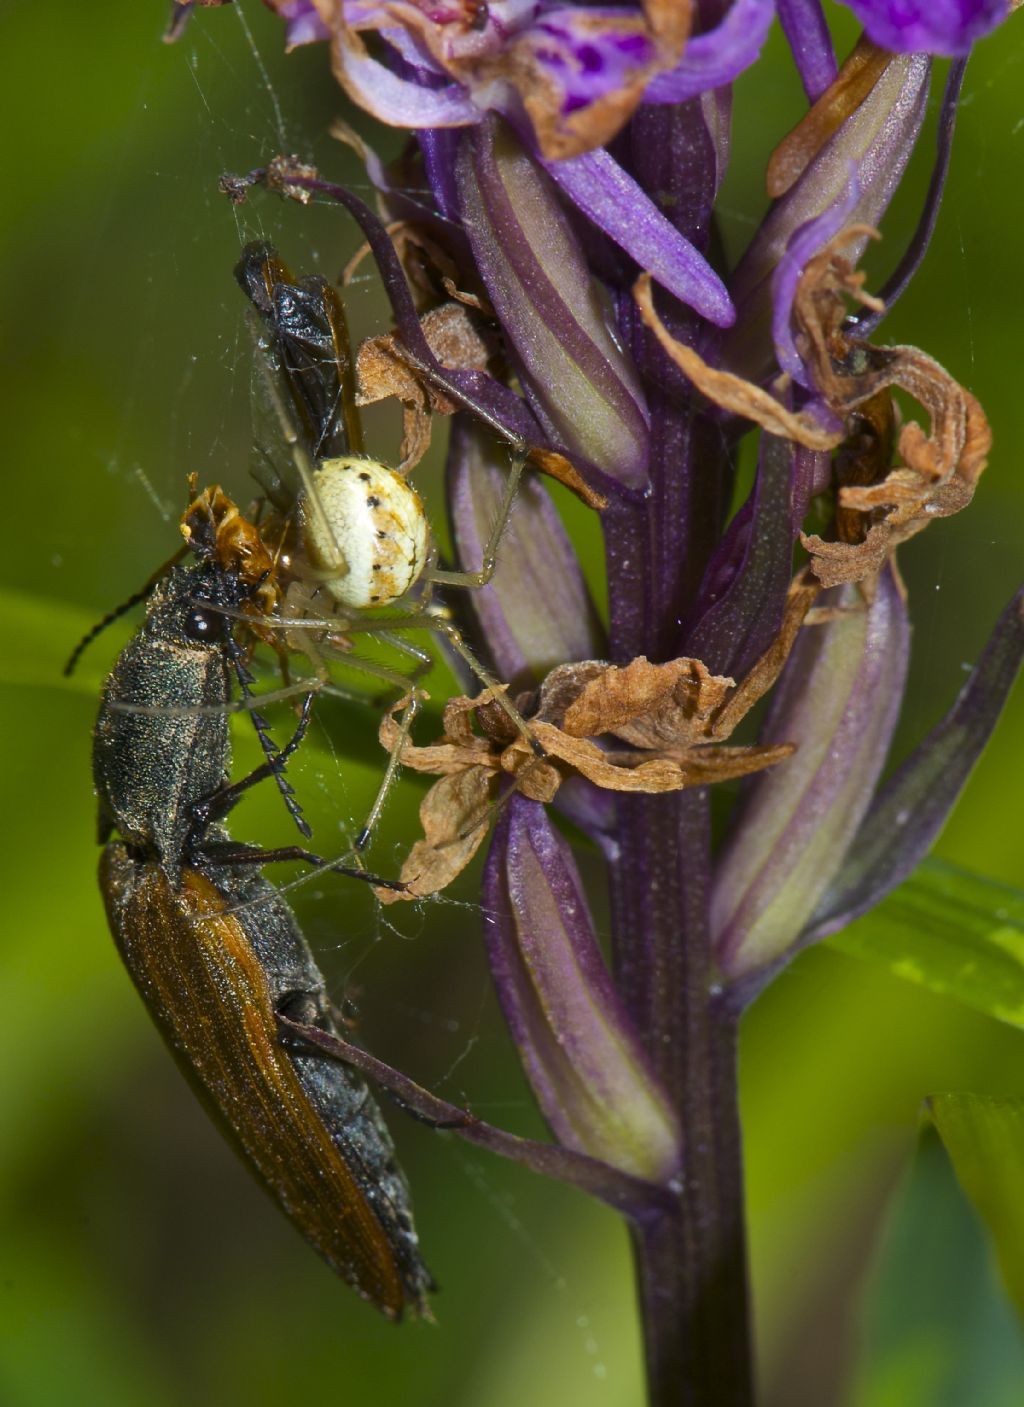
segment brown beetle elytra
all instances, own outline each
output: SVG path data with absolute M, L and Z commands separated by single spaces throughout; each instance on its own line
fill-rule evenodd
M 334 1033 L 334 1020 L 322 976 L 290 907 L 258 870 L 271 859 L 317 858 L 296 846 L 268 852 L 232 841 L 221 821 L 250 786 L 273 776 L 282 784 L 284 763 L 305 732 L 309 704 L 290 744 L 238 783 L 230 783 L 228 720 L 233 674 L 243 667 L 231 632 L 254 583 L 209 558 L 194 567 L 173 566 L 149 595 L 146 621 L 121 654 L 106 684 L 95 732 L 94 771 L 100 806 L 101 882 L 112 932 L 130 975 L 171 1050 L 202 1101 L 290 1219 L 337 1273 L 388 1316 L 396 1319 L 405 1310 L 428 1315 L 426 1295 L 433 1282 L 420 1256 L 406 1186 L 381 1114 L 360 1075 L 321 1052 L 278 1032 L 279 1014 Z

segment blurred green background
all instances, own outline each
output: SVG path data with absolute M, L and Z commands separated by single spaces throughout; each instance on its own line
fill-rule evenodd
M 335 274 L 358 242 L 340 212 L 288 208 L 264 198 L 234 211 L 215 189 L 222 170 L 246 170 L 286 147 L 317 159 L 331 176 L 361 186 L 354 160 L 322 132 L 344 108 L 320 49 L 282 55 L 279 25 L 254 2 L 200 15 L 178 47 L 161 45 L 162 0 L 38 5 L 8 0 L 1 16 L 6 197 L 0 222 L 5 463 L 5 865 L 0 1042 L 0 1400 L 6 1407 L 295 1402 L 632 1407 L 642 1393 L 626 1236 L 612 1213 L 405 1120 L 390 1116 L 413 1187 L 424 1249 L 441 1285 L 435 1325 L 387 1326 L 334 1279 L 246 1176 L 182 1084 L 116 960 L 96 892 L 89 744 L 97 687 L 125 632 L 104 637 L 70 686 L 58 670 L 76 637 L 173 552 L 187 471 L 245 495 L 249 457 L 249 344 L 231 268 L 244 238 L 272 236 L 295 266 Z M 880 1281 L 895 1306 L 921 1307 L 903 1332 L 858 1310 L 895 1190 L 905 1178 L 923 1095 L 952 1088 L 1024 1094 L 1024 1035 L 824 949 L 804 955 L 757 1005 L 744 1027 L 743 1086 L 758 1332 L 767 1407 L 825 1407 L 850 1401 L 859 1342 L 875 1356 L 860 1372 L 857 1406 L 997 1407 L 1024 1399 L 1024 1377 L 982 1243 L 967 1220 L 957 1241 L 959 1193 L 915 1173 Z M 994 424 L 996 451 L 975 505 L 903 552 L 915 623 L 910 703 L 897 745 L 904 750 L 947 707 L 1020 573 L 1024 524 L 1019 354 L 1023 23 L 1011 23 L 971 61 L 946 205 L 925 269 L 886 327 L 886 339 L 921 344 L 981 397 Z M 320 881 L 293 896 L 335 991 L 353 997 L 370 1047 L 440 1092 L 520 1131 L 540 1132 L 489 990 L 470 882 L 450 901 L 381 918 L 356 886 Z M 1020 691 L 937 849 L 945 859 L 1020 884 L 1024 695 Z M 721 204 L 730 248 L 740 248 L 764 205 L 761 174 L 768 149 L 802 108 L 795 76 L 776 35 L 761 66 L 737 87 L 735 160 Z M 369 717 L 337 707 L 306 754 L 295 774 L 322 850 L 335 853 L 364 813 L 379 770 Z M 915 218 L 932 156 L 928 137 L 887 222 L 876 270 L 896 257 Z M 392 873 L 422 789 L 411 781 L 388 813 L 373 863 Z M 235 831 L 268 844 L 287 842 L 287 819 L 274 794 L 246 801 Z M 383 330 L 385 316 L 368 281 L 349 299 L 357 331 Z M 370 422 L 374 449 L 394 448 L 394 414 Z M 253 744 L 239 731 L 240 768 Z

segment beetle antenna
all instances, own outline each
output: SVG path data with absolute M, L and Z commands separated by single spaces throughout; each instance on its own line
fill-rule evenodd
M 84 635 L 75 647 L 63 668 L 63 676 L 68 677 L 72 674 L 85 650 L 104 630 L 123 616 L 136 605 L 147 600 L 159 582 L 185 555 L 188 548 L 183 546 L 151 576 L 143 586 L 107 614 Z

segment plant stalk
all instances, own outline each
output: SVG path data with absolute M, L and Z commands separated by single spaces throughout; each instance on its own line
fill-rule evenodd
M 633 1237 L 651 1407 L 751 1407 L 754 1402 L 749 1331 L 741 1140 L 737 1106 L 736 1019 L 711 993 L 704 892 L 707 800 L 701 791 L 665 797 L 631 798 L 623 827 L 624 852 L 612 871 L 613 919 L 617 951 L 642 949 L 643 960 L 624 961 L 624 989 L 659 1073 L 675 1102 L 683 1132 L 683 1174 L 675 1213 L 634 1229 Z
M 709 908 L 711 869 L 709 798 L 704 788 L 666 795 L 619 797 L 616 856 L 608 865 L 616 982 L 677 1111 L 682 1130 L 683 1169 L 675 1213 L 634 1227 L 633 1244 L 645 1345 L 650 1407 L 753 1407 L 754 1393 L 749 1321 L 741 1139 L 737 1104 L 736 1017 L 716 996 L 711 956 Z M 615 505 L 605 520 L 609 580 L 617 583 L 610 599 L 611 658 L 626 661 L 643 654 L 657 661 L 679 653 L 681 631 L 714 535 L 707 527 L 730 470 L 715 442 L 685 423 L 685 413 L 666 406 L 655 420 L 660 445 L 651 457 L 652 491 L 644 505 Z M 699 514 L 686 495 L 710 499 Z

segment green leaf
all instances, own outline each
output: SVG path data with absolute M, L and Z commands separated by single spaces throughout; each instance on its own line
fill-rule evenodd
M 0 685 L 41 691 L 27 709 L 45 709 L 59 694 L 86 695 L 95 710 L 106 677 L 116 657 L 145 616 L 141 606 L 115 621 L 87 651 L 70 679 L 64 677 L 63 668 L 77 642 L 96 625 L 97 615 L 72 603 L 0 589 L 0 608 L 8 625 L 6 648 L 0 655 Z M 386 756 L 376 740 L 379 710 L 325 696 L 317 700 L 316 721 L 290 769 L 290 776 L 303 790 L 305 808 L 323 833 L 338 824 L 338 810 L 355 829 L 365 820 L 385 766 Z M 237 776 L 262 761 L 246 711 L 233 713 L 232 728 Z M 294 715 L 282 701 L 271 717 L 276 736 L 286 739 L 294 725 Z M 434 736 L 440 729 L 439 715 L 429 708 L 420 719 L 425 736 Z M 276 690 L 281 678 L 268 665 L 259 679 L 258 692 Z M 405 790 L 408 804 L 415 802 L 424 789 L 418 780 Z M 332 737 L 344 740 L 344 750 L 335 747 Z M 386 809 L 385 836 L 393 812 Z M 255 807 L 249 802 L 245 813 L 252 815 Z
M 0 591 L 0 606 L 6 625 L 6 645 L 0 657 L 0 684 L 66 689 L 81 693 L 96 693 L 112 655 L 109 646 L 93 660 L 85 660 L 69 681 L 63 677 L 63 669 L 76 644 L 97 621 L 88 612 L 70 603 L 43 598 L 7 589 Z M 111 630 L 112 644 L 118 648 L 127 637 L 128 627 L 121 623 Z
M 1024 1027 L 1024 892 L 930 859 L 876 909 L 827 941 L 838 951 L 884 966 L 893 974 L 960 1001 L 1012 1026 Z
M 1003 1280 L 1019 1312 L 1024 1316 L 1024 1099 L 968 1093 L 948 1093 L 932 1096 L 928 1103 L 929 1112 L 946 1148 L 960 1184 L 993 1237 Z
M 1024 1398 L 1024 1340 L 1000 1287 L 982 1230 L 958 1184 L 935 1130 L 926 1128 L 907 1179 L 895 1199 L 880 1243 L 880 1253 L 867 1282 L 860 1318 L 860 1358 L 847 1407 L 1016 1407 Z

